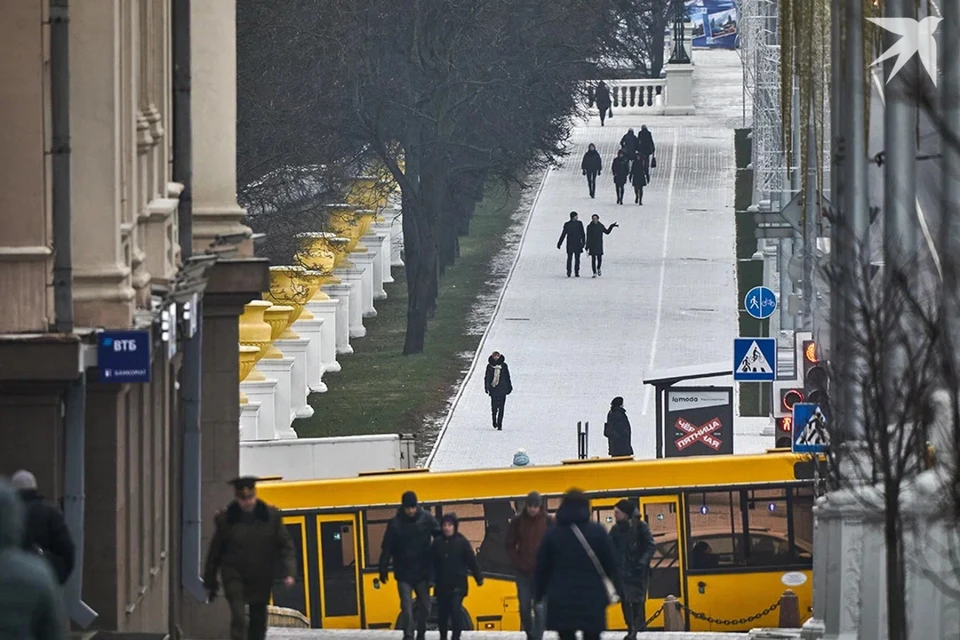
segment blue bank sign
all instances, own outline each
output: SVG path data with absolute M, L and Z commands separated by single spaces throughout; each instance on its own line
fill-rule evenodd
M 143 383 L 151 381 L 151 335 L 149 331 L 105 331 L 98 334 L 98 369 L 100 381 L 106 383 Z

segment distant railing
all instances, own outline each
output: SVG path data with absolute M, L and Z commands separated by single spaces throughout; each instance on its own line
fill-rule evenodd
M 667 104 L 667 81 L 664 77 L 658 79 L 622 79 L 605 81 L 609 89 L 614 112 L 621 111 L 632 113 L 642 113 L 661 114 Z M 597 110 L 595 104 L 594 93 L 597 83 L 592 81 L 588 89 L 588 106 L 595 114 Z

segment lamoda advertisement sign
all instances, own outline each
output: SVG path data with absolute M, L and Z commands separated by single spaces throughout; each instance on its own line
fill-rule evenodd
M 733 454 L 733 387 L 691 387 L 689 388 L 671 388 L 666 391 L 665 457 L 678 457 Z

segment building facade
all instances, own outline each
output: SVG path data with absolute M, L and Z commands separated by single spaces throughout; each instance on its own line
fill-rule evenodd
M 83 601 L 97 613 L 90 628 L 128 633 L 167 633 L 180 626 L 189 637 L 227 637 L 225 612 L 202 609 L 182 585 L 196 579 L 190 562 L 181 565 L 185 537 L 195 535 L 197 519 L 206 545 L 214 512 L 229 500 L 227 481 L 238 469 L 237 318 L 244 304 L 269 286 L 266 262 L 252 258 L 251 243 L 235 193 L 235 0 L 73 0 L 66 13 L 49 0 L 20 0 L 4 5 L 0 33 L 0 246 L 0 356 L 0 476 L 24 467 L 36 474 L 41 492 L 69 508 L 79 502 L 83 516 Z M 187 215 L 193 230 L 192 252 L 203 252 L 216 238 L 232 234 L 238 250 L 208 270 L 202 310 L 201 474 L 197 479 L 202 507 L 200 514 L 182 514 L 184 425 L 180 389 L 185 338 L 177 331 L 168 344 L 160 321 L 183 262 L 179 226 Z M 174 81 L 174 3 L 189 9 L 191 40 L 192 179 L 174 183 Z M 97 330 L 135 329 L 152 332 L 151 382 L 139 384 L 113 384 L 100 380 L 92 360 Z M 54 204 L 55 156 L 70 149 L 69 208 L 71 224 L 73 328 L 56 333 L 54 220 L 66 209 Z M 55 145 L 52 120 L 56 81 L 66 70 L 51 59 L 51 40 L 69 33 L 69 142 Z M 83 481 L 69 471 L 77 468 L 65 417 L 65 392 L 84 372 Z M 50 25 L 68 17 L 66 32 Z

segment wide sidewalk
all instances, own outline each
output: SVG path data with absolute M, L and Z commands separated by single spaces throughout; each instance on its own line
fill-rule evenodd
M 595 117 L 573 129 L 570 157 L 546 175 L 529 216 L 517 259 L 477 356 L 427 463 L 434 470 L 510 466 L 515 450 L 525 448 L 533 464 L 550 464 L 577 456 L 576 422 L 590 421 L 589 455 L 607 455 L 602 429 L 611 398 L 622 395 L 633 427 L 633 445 L 636 458 L 655 458 L 655 396 L 642 382 L 645 372 L 732 360 L 733 339 L 737 334 L 734 205 L 734 129 L 743 125 L 742 68 L 736 51 L 696 51 L 695 116 L 681 117 L 614 115 L 603 128 Z M 628 127 L 638 130 L 645 123 L 655 137 L 657 163 L 640 207 L 629 192 L 622 206 L 616 204 L 609 166 Z M 565 277 L 565 252 L 556 247 L 561 228 L 573 209 L 586 225 L 594 213 L 606 224 L 620 224 L 604 241 L 603 276 L 593 280 L 588 256 L 584 253 L 580 279 Z M 489 401 L 483 383 L 486 359 L 494 349 L 505 354 L 515 391 L 507 398 L 502 432 L 492 430 Z M 761 452 L 773 438 L 759 438 L 762 421 L 739 419 L 734 443 L 736 453 Z M 579 165 L 589 143 L 595 143 L 604 161 L 595 199 L 590 198 Z M 730 385 L 732 380 L 720 378 L 700 384 Z

